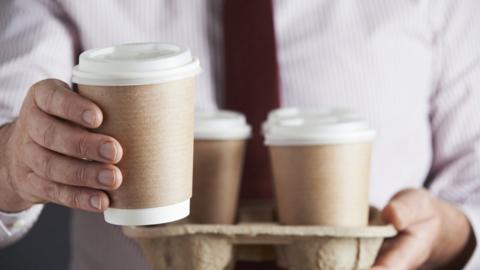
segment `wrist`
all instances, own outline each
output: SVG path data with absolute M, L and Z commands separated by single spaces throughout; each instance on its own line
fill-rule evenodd
M 439 199 L 435 199 L 437 202 L 442 224 L 442 228 L 436 244 L 435 242 L 435 248 L 431 258 L 434 265 L 440 266 L 440 269 L 462 269 L 464 267 L 475 250 L 476 242 L 472 227 L 467 217 L 460 209 L 449 203 Z
M 13 131 L 14 123 L 9 123 L 0 127 L 0 153 L 2 153 L 3 157 L 0 161 L 0 211 L 7 212 L 18 212 L 29 208 L 32 204 L 27 202 L 21 198 L 13 188 L 11 184 L 13 181 L 9 170 L 13 152 L 10 149 L 10 139 L 12 136 Z

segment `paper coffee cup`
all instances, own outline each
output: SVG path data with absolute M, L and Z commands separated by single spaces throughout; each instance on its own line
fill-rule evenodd
M 242 114 L 230 111 L 213 111 L 209 112 L 197 112 L 195 120 L 194 164 L 193 183 L 193 193 L 190 218 L 194 223 L 231 224 L 235 222 L 241 176 L 246 140 L 251 135 L 251 128 L 246 122 L 245 118 Z
M 77 84 L 79 94 L 93 101 L 102 109 L 104 120 L 100 128 L 93 131 L 115 137 L 121 144 L 125 153 L 118 165 L 123 175 L 123 182 L 119 189 L 109 193 L 111 201 L 110 207 L 104 213 L 105 220 L 110 223 L 120 225 L 146 225 L 170 222 L 183 218 L 189 214 L 189 204 L 192 186 L 195 77 L 200 71 L 199 61 L 193 57 L 188 49 L 171 44 L 149 43 L 123 45 L 86 51 L 80 55 L 79 64 L 74 67 L 72 81 Z
M 279 218 L 282 224 L 296 225 L 355 226 L 368 226 L 368 215 L 369 203 L 368 198 L 371 146 L 375 133 L 369 126 L 367 122 L 354 113 L 341 112 L 337 110 L 327 110 L 309 115 L 296 114 L 290 117 L 281 117 L 267 123 L 268 128 L 265 134 L 265 143 L 269 146 L 273 170 Z

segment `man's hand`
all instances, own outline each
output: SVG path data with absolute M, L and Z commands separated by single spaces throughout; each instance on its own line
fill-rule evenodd
M 18 119 L 0 129 L 0 210 L 8 212 L 15 212 L 26 209 L 36 203 L 52 202 L 74 208 L 98 212 L 105 210 L 109 205 L 109 199 L 105 191 L 117 189 L 123 180 L 120 170 L 114 164 L 120 160 L 123 154 L 121 145 L 114 138 L 104 135 L 90 132 L 85 128 L 95 128 L 101 125 L 103 118 L 101 109 L 92 102 L 71 91 L 68 85 L 58 80 L 44 80 L 33 85 L 25 99 Z
M 389 222 L 399 231 L 399 235 L 385 242 L 372 270 L 407 270 L 420 268 L 425 269 L 462 269 L 475 247 L 475 238 L 468 220 L 464 214 L 452 205 L 433 197 L 426 190 L 418 189 L 409 189 L 400 192 L 393 197 L 382 213 L 385 220 Z

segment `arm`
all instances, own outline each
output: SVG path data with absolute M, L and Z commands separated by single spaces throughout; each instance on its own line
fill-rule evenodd
M 102 112 L 96 105 L 72 92 L 68 85 L 58 80 L 42 80 L 53 76 L 69 82 L 74 55 L 73 33 L 60 8 L 55 1 L 39 0 L 6 0 L 0 2 L 0 85 L 0 246 L 5 246 L 23 236 L 33 224 L 41 211 L 41 203 L 53 202 L 71 207 L 98 212 L 102 211 L 110 204 L 105 190 L 117 189 L 121 182 L 121 174 L 117 167 L 113 166 L 121 157 L 121 147 L 115 139 L 102 135 L 90 133 L 84 128 L 94 128 L 100 126 L 102 119 Z M 107 143 L 118 155 L 112 158 L 101 157 L 103 143 Z M 86 158 L 94 161 L 88 162 L 81 158 Z
M 441 42 L 438 45 L 438 86 L 431 99 L 431 121 L 434 151 L 429 188 L 432 194 L 448 202 L 462 212 L 470 223 L 469 227 L 471 238 L 462 255 L 468 255 L 464 261 L 465 269 L 480 269 L 480 250 L 479 246 L 480 228 L 480 102 L 480 19 L 476 13 L 480 8 L 480 2 L 472 0 L 466 1 L 453 1 L 445 9 L 447 20 L 438 30 L 438 37 Z
M 480 19 L 477 12 L 480 8 L 480 2 L 473 0 L 466 1 L 451 1 L 450 5 L 445 6 L 445 10 L 447 21 L 440 25 L 437 35 L 439 40 L 437 56 L 439 60 L 438 80 L 437 88 L 431 98 L 431 121 L 434 152 L 429 190 L 437 197 L 449 202 L 458 209 L 467 217 L 470 224 L 471 239 L 464 253 L 470 255 L 464 269 L 480 269 L 480 250 L 478 246 L 480 237 L 480 98 Z
M 433 156 L 431 172 L 427 184 L 429 191 L 417 190 L 402 191 L 394 197 L 384 210 L 384 216 L 400 231 L 400 235 L 385 245 L 383 251 L 377 261 L 377 269 L 414 269 L 421 266 L 430 269 L 480 269 L 480 251 L 478 244 L 480 233 L 480 78 L 480 17 L 476 14 L 480 7 L 480 2 L 472 0 L 462 1 L 432 1 L 432 27 L 435 33 L 433 44 L 435 51 L 434 58 L 436 70 L 434 75 L 435 89 L 432 94 L 430 115 L 432 135 Z

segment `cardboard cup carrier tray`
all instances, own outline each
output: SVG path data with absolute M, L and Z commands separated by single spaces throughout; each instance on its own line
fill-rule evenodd
M 397 233 L 393 226 L 384 223 L 376 209 L 371 208 L 369 226 L 365 227 L 292 226 L 281 225 L 275 222 L 275 210 L 272 202 L 256 202 L 242 203 L 239 212 L 239 221 L 236 225 L 206 224 L 195 224 L 189 223 L 188 219 L 165 225 L 130 227 L 123 227 L 124 234 L 138 242 L 141 247 L 148 262 L 153 270 L 169 269 L 182 270 L 211 270 L 234 269 L 235 261 L 248 261 L 252 262 L 275 261 L 278 266 L 287 269 L 309 270 L 352 269 L 367 269 L 373 264 L 384 238 L 394 237 Z

